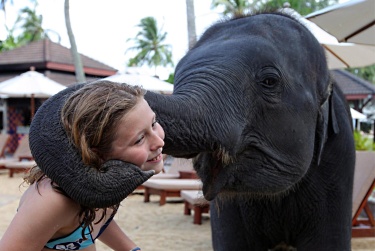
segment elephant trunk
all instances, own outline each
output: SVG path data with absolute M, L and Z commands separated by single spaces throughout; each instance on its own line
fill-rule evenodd
M 229 153 L 233 153 L 241 132 L 240 124 L 236 113 L 232 110 L 233 106 L 230 107 L 219 99 L 212 90 L 205 91 L 201 85 L 199 91 L 195 89 L 196 85 L 189 85 L 184 87 L 190 91 L 175 89 L 174 94 L 169 96 L 148 92 L 145 97 L 150 106 L 156 114 L 157 121 L 161 124 L 165 132 L 165 145 L 163 149 L 164 153 L 177 157 L 189 158 L 194 157 L 201 152 L 210 152 L 219 151 Z

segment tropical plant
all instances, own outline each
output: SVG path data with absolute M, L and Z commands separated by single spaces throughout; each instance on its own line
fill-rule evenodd
M 364 79 L 374 84 L 375 84 L 375 64 L 372 65 L 360 68 L 347 68 L 346 70 L 358 76 L 359 77 Z
M 25 7 L 20 10 L 16 20 L 12 28 L 9 29 L 5 24 L 5 27 L 8 34 L 6 39 L 0 42 L 0 51 L 5 51 L 13 49 L 32 42 L 40 40 L 45 38 L 49 38 L 49 33 L 53 33 L 58 36 L 59 41 L 61 40 L 60 35 L 56 32 L 52 30 L 47 29 L 43 29 L 42 24 L 43 19 L 42 15 L 36 15 L 36 9 L 38 5 L 36 0 L 30 2 L 34 4 L 34 8 Z M 5 1 L 1 1 L 1 9 L 5 12 Z M 13 35 L 16 33 L 20 34 L 17 36 Z
M 31 42 L 40 40 L 48 37 L 47 33 L 46 33 L 42 27 L 42 24 L 43 18 L 41 15 L 37 15 L 36 12 L 37 3 L 35 3 L 35 5 L 33 9 L 29 8 L 30 7 L 25 7 L 20 10 L 20 13 L 16 20 L 15 25 L 16 29 L 19 28 L 23 30 L 23 31 L 18 38 L 18 42 L 22 44 L 26 44 Z
M 18 47 L 17 40 L 14 36 L 13 33 L 13 29 L 10 30 L 9 31 L 7 27 L 8 32 L 7 32 L 8 34 L 6 39 L 2 41 L 0 39 L 0 52 L 5 51 L 11 50 Z
M 262 9 L 273 9 L 282 8 L 287 1 L 291 9 L 292 8 L 302 15 L 305 15 L 312 12 L 323 8 L 330 5 L 338 2 L 338 0 L 322 0 L 318 1 L 314 0 L 288 0 L 290 1 L 280 0 L 255 0 L 251 1 L 247 0 L 212 0 L 211 8 L 224 7 L 223 15 L 228 16 L 236 16 L 258 11 Z
M 135 50 L 139 52 L 133 57 L 129 59 L 128 66 L 138 66 L 147 65 L 155 68 L 155 76 L 156 74 L 156 68 L 159 66 L 163 66 L 174 65 L 172 59 L 171 45 L 162 43 L 166 40 L 167 33 L 162 31 L 162 29 L 158 30 L 156 18 L 151 17 L 146 17 L 140 20 L 142 21 L 136 26 L 142 29 L 137 33 L 136 38 L 130 38 L 126 41 L 134 40 L 135 45 L 127 49 L 126 52 L 130 50 Z
M 375 150 L 375 142 L 370 138 L 363 136 L 360 131 L 356 130 L 353 133 L 355 144 L 355 146 L 356 150 L 363 151 L 368 151 Z
M 34 8 L 25 7 L 20 10 L 16 20 L 12 28 L 9 29 L 5 24 L 5 27 L 8 33 L 7 38 L 1 42 L 0 51 L 4 51 L 13 49 L 34 41 L 37 41 L 44 38 L 48 37 L 47 32 L 43 29 L 41 25 L 43 19 L 41 15 L 37 15 L 35 10 L 38 2 L 34 1 Z M 5 2 L 1 2 L 1 7 L 5 13 Z M 20 34 L 20 35 L 16 36 L 14 35 L 16 32 Z M 17 32 L 18 31 L 23 31 L 21 32 Z
M 171 84 L 174 84 L 174 73 L 170 73 L 168 77 L 168 79 L 164 80 L 167 82 Z
M 230 17 L 240 16 L 244 14 L 249 13 L 254 7 L 255 3 L 251 2 L 247 0 L 212 0 L 211 7 L 213 9 L 218 7 L 222 7 L 224 8 L 223 13 L 224 16 L 232 16 Z
M 279 8 L 283 7 L 286 2 L 288 2 L 291 8 L 293 9 L 303 16 L 326 7 L 330 5 L 338 3 L 338 0 L 318 0 L 320 1 L 314 0 L 287 0 L 289 1 L 281 0 L 269 0 L 263 1 L 265 0 L 261 1 L 253 1 L 257 3 L 256 4 L 257 8 L 267 8 L 272 9 Z

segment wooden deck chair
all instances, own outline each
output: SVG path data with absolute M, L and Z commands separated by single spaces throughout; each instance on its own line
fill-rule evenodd
M 164 164 L 163 172 L 161 172 L 151 177 L 150 179 L 180 179 L 178 178 L 188 179 L 190 178 L 197 179 L 197 177 L 196 173 L 193 168 L 193 164 L 191 159 L 176 158 L 170 157 L 168 161 L 168 165 L 164 160 L 165 166 Z M 140 189 L 144 189 L 144 185 L 141 185 L 135 190 L 139 191 Z
M 352 225 L 352 237 L 375 237 L 375 227 L 374 212 L 370 209 L 369 202 L 370 195 L 374 192 L 375 184 L 375 151 L 356 151 L 356 160 L 354 180 L 353 193 Z M 363 218 L 361 215 L 361 212 L 367 216 L 367 218 Z
M 148 179 L 143 185 L 145 189 L 144 196 L 144 202 L 150 202 L 150 195 L 160 195 L 159 206 L 166 204 L 167 197 L 181 197 L 180 192 L 182 190 L 202 190 L 202 183 L 200 179 Z
M 202 190 L 181 190 L 181 193 L 180 191 L 181 196 L 184 200 L 184 215 L 191 215 L 191 210 L 195 211 L 194 212 L 193 223 L 196 224 L 201 225 L 202 223 L 202 214 L 205 213 L 209 213 L 209 202 L 204 198 Z
M 19 142 L 19 144 L 16 149 L 11 158 L 8 158 L 0 159 L 0 166 L 2 166 L 9 170 L 9 177 L 13 177 L 13 174 L 16 173 L 20 172 L 24 172 L 28 170 L 33 166 L 35 165 L 35 161 L 33 159 L 30 148 L 29 147 L 29 134 L 28 136 L 27 134 L 23 136 Z

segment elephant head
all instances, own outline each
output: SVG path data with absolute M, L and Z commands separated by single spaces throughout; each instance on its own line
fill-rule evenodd
M 195 157 L 195 168 L 203 183 L 203 189 L 206 199 L 212 200 L 217 194 L 226 195 L 235 195 L 247 194 L 267 196 L 288 192 L 305 176 L 311 165 L 318 165 L 330 125 L 333 132 L 337 133 L 338 129 L 332 102 L 332 83 L 327 66 L 323 49 L 315 38 L 306 28 L 293 18 L 279 13 L 262 14 L 239 18 L 215 24 L 206 31 L 197 43 L 178 64 L 175 73 L 175 85 L 173 95 L 169 97 L 162 97 L 152 92 L 145 96 L 151 107 L 155 110 L 166 133 L 164 152 L 181 157 Z
M 236 196 L 246 194 L 268 196 L 285 193 L 293 189 L 308 172 L 311 166 L 319 164 L 328 134 L 338 134 L 339 130 L 335 116 L 333 97 L 333 88 L 323 49 L 313 35 L 295 19 L 281 13 L 264 13 L 216 23 L 206 31 L 197 43 L 181 60 L 176 68 L 173 94 L 169 96 L 148 92 L 145 97 L 166 132 L 164 153 L 179 157 L 194 158 L 194 167 L 202 180 L 205 198 L 213 200 L 217 195 L 228 196 Z M 101 189 L 92 191 L 91 187 L 72 187 L 70 191 L 79 190 L 80 196 L 74 199 L 85 202 Z M 104 205 L 100 201 L 108 200 L 97 195 L 91 205 Z M 65 168 L 63 161 L 60 167 L 76 173 L 76 168 Z M 119 197 L 113 199 L 111 193 L 106 193 L 111 197 L 111 201 L 123 199 Z M 86 180 L 85 176 L 79 175 L 79 180 Z M 118 179 L 111 182 L 120 183 L 125 181 Z M 73 173 L 69 178 L 77 179 Z M 41 116 L 42 111 L 38 111 L 37 116 Z M 87 172 L 87 176 L 96 175 Z M 125 172 L 126 168 L 120 168 Z

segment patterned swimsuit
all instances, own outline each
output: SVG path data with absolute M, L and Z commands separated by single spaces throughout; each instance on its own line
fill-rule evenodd
M 80 250 L 94 244 L 95 240 L 99 237 L 106 228 L 109 225 L 113 218 L 113 216 L 107 220 L 107 221 L 101 228 L 99 232 L 99 233 L 95 239 L 93 239 L 90 233 L 89 227 L 84 228 L 84 235 L 86 238 L 85 240 L 82 236 L 82 232 L 83 228 L 84 227 L 80 226 L 70 234 L 69 235 L 53 239 L 52 239 L 44 246 L 47 248 L 55 250 Z

